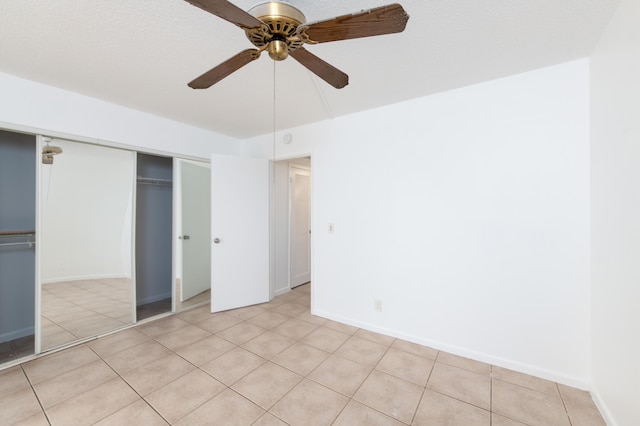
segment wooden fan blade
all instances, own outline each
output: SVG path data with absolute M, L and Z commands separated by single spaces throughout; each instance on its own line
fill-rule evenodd
M 329 64 L 302 47 L 288 53 L 296 60 L 312 72 L 332 86 L 338 89 L 345 87 L 348 83 L 348 75 Z
M 230 22 L 242 28 L 253 28 L 260 27 L 263 23 L 253 16 L 226 0 L 184 0 L 189 3 Z
M 248 49 L 241 52 L 198 77 L 189 83 L 188 86 L 194 89 L 204 89 L 208 88 L 249 63 L 259 58 L 261 52 L 256 49 Z
M 327 20 L 300 26 L 298 30 L 300 34 L 306 34 L 311 42 L 315 42 L 319 43 L 351 39 L 402 32 L 405 29 L 409 16 L 400 4 L 391 4 L 389 5 L 380 7 L 364 11 Z

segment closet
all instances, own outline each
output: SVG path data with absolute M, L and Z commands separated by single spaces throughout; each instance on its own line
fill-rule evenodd
M 22 357 L 45 352 L 130 326 L 136 322 L 159 314 L 188 308 L 209 301 L 210 275 L 210 171 L 208 163 L 137 152 L 131 149 L 90 142 L 75 141 L 0 130 L 0 366 Z
M 34 353 L 35 307 L 35 256 L 36 192 L 36 136 L 4 131 L 0 130 L 0 365 Z
M 173 158 L 137 153 L 136 228 L 135 238 L 136 293 L 137 320 L 143 319 L 172 310 L 172 284 L 173 280 L 172 263 L 172 253 L 173 189 Z

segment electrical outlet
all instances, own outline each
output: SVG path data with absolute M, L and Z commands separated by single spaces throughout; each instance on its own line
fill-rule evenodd
M 328 231 L 331 235 L 332 233 L 333 235 L 335 228 L 333 223 L 329 223 Z
M 374 304 L 374 310 L 377 312 L 382 312 L 382 301 L 379 299 L 375 299 Z

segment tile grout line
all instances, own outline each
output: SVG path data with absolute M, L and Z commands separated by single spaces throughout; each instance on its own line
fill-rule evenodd
M 265 363 L 263 363 L 255 369 L 249 372 L 234 382 L 234 384 L 238 382 L 266 363 L 266 362 L 270 362 L 275 365 L 285 369 L 296 375 L 300 376 L 300 380 L 296 382 L 293 386 L 267 409 L 265 409 L 256 403 L 229 386 L 227 387 L 231 390 L 248 401 L 257 406 L 266 412 L 256 419 L 257 420 L 251 424 L 254 424 L 267 413 L 275 417 L 280 420 L 287 425 L 290 424 L 285 421 L 270 410 L 276 405 L 295 389 L 298 385 L 304 381 L 307 377 L 297 373 L 285 367 L 281 366 L 273 361 L 273 358 L 279 354 L 285 351 L 290 347 L 294 345 L 292 344 L 286 348 L 276 354 L 270 359 L 266 359 Z M 279 325 L 298 317 L 296 316 L 292 316 L 278 312 L 276 312 L 289 317 L 288 319 Z M 243 348 L 239 345 L 236 346 L 239 347 L 250 352 L 255 355 L 259 357 L 265 359 L 260 355 L 255 353 L 247 349 Z M 300 339 L 292 339 L 295 343 L 300 343 Z M 269 331 L 273 331 L 277 326 L 271 329 L 265 330 L 265 333 Z M 275 312 L 272 308 L 267 310 L 270 312 Z M 294 303 L 288 300 L 283 303 Z M 283 304 L 280 304 L 274 308 L 275 309 Z M 310 334 L 314 331 L 312 331 L 307 334 Z M 274 332 L 273 332 L 277 334 L 281 333 Z M 287 338 L 287 336 L 282 336 Z M 307 336 L 305 335 L 303 338 Z
M 288 425 L 286 421 L 270 411 L 270 410 L 282 400 L 300 384 L 306 377 L 274 362 L 273 359 L 279 354 L 285 351 L 294 344 L 299 343 L 301 339 L 292 339 L 273 330 L 278 327 L 278 326 L 296 318 L 296 316 L 291 316 L 287 314 L 276 312 L 276 313 L 287 316 L 289 318 L 277 326 L 270 329 L 265 329 L 263 333 L 248 340 L 252 340 L 270 331 L 280 335 L 293 341 L 294 343 L 276 354 L 270 359 L 263 358 L 262 356 L 248 349 L 244 348 L 240 345 L 236 345 L 237 347 L 247 351 L 261 358 L 265 359 L 264 363 L 242 376 L 227 388 L 251 403 L 266 411 L 252 424 L 254 424 L 267 413 L 275 417 Z M 231 387 L 238 382 L 266 363 L 267 361 L 279 367 L 283 368 L 300 377 L 300 379 L 293 385 L 291 389 L 284 394 L 267 409 L 264 408 Z M 262 314 L 261 313 L 245 319 L 240 318 L 242 322 L 246 322 L 249 324 L 254 324 L 247 322 L 248 320 Z M 274 312 L 277 307 L 283 305 L 281 304 L 271 309 L 267 309 L 268 312 Z M 294 302 L 288 301 L 284 303 L 292 303 Z M 230 343 L 235 345 L 235 343 L 231 342 Z M 247 343 L 248 341 L 243 343 Z
M 117 371 L 92 348 L 87 345 L 91 351 L 99 357 L 101 361 L 109 367 L 117 376 L 119 378 L 138 396 L 140 400 L 141 400 L 155 412 L 168 424 L 171 423 L 166 419 L 152 406 L 145 400 L 143 396 L 124 379 Z M 133 404 L 138 401 L 133 402 L 115 411 L 110 413 L 102 418 L 97 420 L 94 424 L 107 418 L 112 415 Z
M 20 363 L 20 368 L 28 382 L 31 389 L 37 401 L 48 424 L 51 426 L 51 421 L 50 421 L 46 411 L 37 393 L 31 380 L 21 364 Z
M 428 388 L 427 387 L 428 384 L 436 364 L 438 358 L 440 354 L 440 351 L 438 351 L 432 365 L 428 375 L 427 374 L 427 379 L 419 401 L 417 406 L 412 417 L 410 425 L 411 423 L 412 425 L 414 421 L 424 397 L 425 394 Z
M 493 413 L 492 398 L 490 398 L 490 409 L 489 410 L 473 403 L 464 400 L 457 397 L 452 396 L 442 392 L 434 389 L 430 389 L 425 385 L 425 392 L 426 389 L 462 403 L 466 404 L 484 411 L 488 411 L 491 417 Z M 460 367 L 454 366 L 438 360 L 439 356 L 442 351 L 438 351 L 438 355 L 434 361 L 434 366 L 432 367 L 432 371 L 429 376 L 429 380 L 437 362 L 441 362 L 443 365 L 460 369 L 470 373 L 473 373 L 479 375 L 483 375 Z M 492 372 L 489 377 L 490 377 L 490 397 L 492 396 L 492 386 L 493 388 Z M 493 370 L 493 365 L 489 364 L 491 367 Z M 427 383 L 428 386 L 428 380 Z
M 271 359 L 265 359 L 265 362 L 270 362 L 276 365 L 289 371 L 294 374 L 298 375 L 300 379 L 291 389 L 281 396 L 278 400 L 274 402 L 270 408 L 265 410 L 265 412 L 270 414 L 281 420 L 286 423 L 286 421 L 278 416 L 270 410 L 288 395 L 301 383 L 306 379 L 316 384 L 325 388 L 330 391 L 335 392 L 340 395 L 347 397 L 351 402 L 352 398 L 346 396 L 314 380 L 309 378 L 308 375 L 321 365 L 322 363 L 319 364 L 308 373 L 306 375 L 302 375 L 284 366 L 282 366 L 272 360 L 277 356 L 277 355 L 285 351 L 290 347 L 297 343 L 305 344 L 301 342 L 303 338 L 310 334 L 317 329 L 321 327 L 319 324 L 316 328 L 298 339 L 293 339 L 287 336 L 285 336 L 272 329 L 266 330 L 261 334 L 271 331 L 284 337 L 292 340 L 294 343 L 273 356 Z M 226 387 L 231 390 L 245 399 L 250 402 L 264 410 L 264 408 L 259 406 L 254 402 L 249 399 L 232 388 L 233 384 Z M 335 354 L 336 351 L 346 343 L 349 339 L 345 340 L 333 353 L 327 352 L 321 349 L 315 348 L 319 350 L 326 353 L 330 356 Z M 293 316 L 282 314 L 290 317 L 285 322 L 297 319 L 297 315 Z M 247 349 L 242 348 L 241 345 L 236 345 L 238 347 L 248 351 L 262 358 L 262 356 L 251 351 Z M 255 369 L 246 374 L 234 382 L 236 383 L 251 373 L 251 372 L 256 370 Z M 337 419 L 344 409 L 348 403 L 347 403 L 332 422 L 333 423 Z M 247 318 L 242 321 L 245 322 L 251 318 Z M 219 337 L 224 339 L 222 336 L 217 336 Z M 296 303 L 291 301 L 290 301 L 290 303 Z M 316 325 L 318 324 L 308 323 L 311 324 Z M 350 338 L 354 336 L 351 334 Z M 267 311 L 273 311 L 272 309 Z M 303 297 L 303 295 L 298 297 Z M 232 341 L 231 343 L 235 345 Z M 305 310 L 307 309 L 305 306 Z M 276 326 L 274 329 L 278 327 Z
M 184 357 L 176 352 L 174 349 L 170 348 L 159 341 L 153 336 L 148 335 L 142 331 L 139 330 L 153 341 L 164 347 L 173 354 L 177 356 L 194 367 L 194 370 L 198 370 L 220 383 L 221 385 L 225 386 L 226 390 L 230 390 L 242 396 L 228 385 L 222 382 L 216 378 L 212 376 L 207 372 Z M 190 411 L 175 421 L 178 422 L 204 405 L 213 399 L 221 394 L 225 390 L 223 390 L 195 407 Z M 116 372 L 122 379 L 124 381 L 139 395 L 141 399 L 161 417 L 169 424 L 171 424 L 168 419 L 163 416 L 146 400 L 144 396 L 140 395 L 129 383 Z M 240 348 L 240 346 L 223 338 L 223 337 L 198 327 L 211 335 L 206 338 L 214 336 L 226 341 L 230 343 L 236 347 L 236 348 Z M 156 390 L 168 385 L 184 377 L 184 375 L 176 378 L 165 384 Z M 210 360 L 210 361 L 214 360 L 220 357 L 229 352 L 227 351 Z M 185 320 L 181 320 L 186 322 L 188 326 L 189 325 L 197 326 L 198 325 Z M 257 406 L 253 401 L 251 401 L 243 396 L 243 397 Z M 227 328 L 226 328 L 219 331 L 225 331 Z M 228 329 L 234 326 L 238 324 L 234 324 Z M 178 331 L 179 327 L 178 329 L 171 331 Z M 246 377 L 250 372 L 245 375 Z M 152 394 L 155 390 L 151 392 Z
M 493 426 L 493 373 L 494 367 L 495 366 L 491 365 L 490 370 L 490 398 L 489 405 L 490 409 L 489 413 L 490 417 L 489 426 Z
M 230 390 L 236 392 L 230 386 L 214 377 L 204 370 L 179 354 L 177 352 L 158 341 L 153 336 L 148 336 L 154 341 L 167 349 L 172 353 L 182 359 L 186 362 L 193 366 L 195 370 L 198 370 L 215 380 L 226 388 L 226 389 L 212 396 L 195 407 L 175 421 L 178 422 L 192 413 L 210 401 L 218 396 L 226 390 Z M 157 413 L 169 424 L 172 424 L 168 420 L 157 411 L 142 395 L 141 398 L 148 405 Z M 158 390 L 184 377 L 184 375 L 178 377 L 171 381 L 165 384 L 156 390 Z M 232 344 L 237 348 L 241 347 L 228 341 L 222 337 L 204 330 L 212 335 L 207 337 L 215 336 Z M 210 361 L 214 360 L 220 357 L 229 352 L 229 351 L 219 355 L 211 360 Z M 196 325 L 185 320 L 189 325 Z M 188 344 L 184 347 L 189 346 Z M 172 331 L 177 331 L 176 329 Z M 155 390 L 151 392 L 152 394 Z M 127 381 L 124 378 L 122 379 Z M 258 404 L 253 403 L 256 405 Z M 190 373 L 185 373 L 188 374 Z
M 175 422 L 178 422 L 192 413 L 219 395 L 226 390 L 230 390 L 265 411 L 265 413 L 270 412 L 257 404 L 235 390 L 231 386 L 255 370 L 255 369 L 248 372 L 237 380 L 231 385 L 222 382 L 198 366 L 194 364 L 170 348 L 164 345 L 153 337 L 148 336 L 153 340 L 167 349 L 174 354 L 193 366 L 195 368 L 218 382 L 225 387 L 225 389 L 203 402 L 181 417 Z M 216 334 L 211 334 L 211 336 L 215 336 L 230 343 L 235 346 L 235 348 L 245 349 L 238 345 L 223 338 L 223 337 Z M 144 401 L 148 405 L 170 424 L 172 424 L 156 411 L 142 395 L 141 397 Z M 183 375 L 163 385 L 163 387 L 178 380 L 185 376 Z M 265 360 L 260 366 L 264 365 L 264 363 L 269 361 L 259 355 L 247 350 L 249 352 Z M 224 355 L 234 349 L 232 349 L 219 355 L 211 360 L 212 361 Z M 235 326 L 235 324 L 227 328 Z M 226 329 L 220 330 L 221 331 L 227 330 Z M 192 325 L 196 324 L 188 323 Z
M 306 377 L 291 370 L 274 362 L 273 360 L 276 356 L 285 351 L 290 347 L 294 345 L 293 344 L 274 355 L 271 359 L 267 359 L 256 353 L 248 349 L 244 348 L 240 345 L 236 345 L 237 347 L 247 351 L 265 360 L 261 365 L 250 371 L 238 379 L 232 384 L 226 387 L 234 392 L 248 401 L 257 406 L 265 411 L 265 414 L 268 413 L 272 415 L 282 421 L 288 424 L 286 421 L 270 411 L 277 404 L 283 399 L 299 385 Z M 270 408 L 266 409 L 259 405 L 255 402 L 240 393 L 231 387 L 234 385 L 257 369 L 263 366 L 267 361 L 290 372 L 300 377 L 300 379 L 284 394 L 276 401 L 272 404 Z M 283 324 L 297 317 L 285 314 L 281 314 L 290 317 L 282 323 L 272 329 L 268 329 L 258 336 L 254 337 L 256 338 L 270 331 L 282 324 Z M 301 341 L 299 340 L 289 339 L 297 343 Z M 257 422 L 264 414 L 263 414 L 255 421 Z M 273 312 L 273 310 L 269 310 L 267 311 Z M 286 335 L 282 337 L 288 338 Z M 281 333 L 274 332 L 273 332 L 277 334 Z M 244 319 L 243 322 L 247 322 Z M 253 340 L 253 338 L 248 340 Z M 261 314 L 255 315 L 257 316 Z M 310 334 L 311 332 L 307 333 Z
M 155 339 L 155 337 L 149 336 L 152 339 L 173 353 L 193 366 L 200 371 L 222 384 L 226 388 L 225 390 L 229 390 L 235 393 L 240 396 L 244 399 L 255 405 L 265 411 L 265 413 L 269 413 L 275 416 L 273 413 L 270 413 L 269 409 L 265 409 L 240 393 L 231 387 L 240 380 L 256 370 L 255 369 L 248 372 L 244 375 L 236 380 L 231 386 L 221 382 L 216 378 L 212 376 L 207 372 L 180 355 L 172 349 L 166 346 L 160 342 Z M 212 333 L 206 330 L 203 330 L 211 334 L 211 336 L 215 336 L 235 346 L 235 348 L 239 348 L 247 351 L 265 360 L 260 366 L 256 367 L 256 369 L 263 365 L 267 362 L 271 362 L 275 365 L 279 365 L 268 359 L 263 358 L 262 356 L 242 347 L 242 346 L 228 340 L 221 336 L 216 333 Z M 190 414 L 225 391 L 223 390 L 205 401 L 180 418 L 178 421 L 182 419 Z M 219 332 L 226 330 L 243 323 L 250 324 L 247 320 L 251 318 L 244 319 L 234 316 L 236 318 L 242 320 L 238 323 L 225 328 L 218 331 Z M 277 401 L 273 405 L 274 406 L 301 382 L 305 377 L 298 374 L 294 372 L 291 372 L 301 376 L 301 380 L 297 382 L 291 390 L 284 395 Z M 263 332 L 254 338 L 258 337 L 271 330 L 263 329 Z M 212 361 L 220 357 L 229 352 L 228 351 L 209 361 Z M 165 386 L 176 381 L 181 378 L 176 378 L 176 379 L 164 385 Z M 191 325 L 198 326 L 188 321 L 184 321 Z M 150 404 L 146 400 L 145 401 L 149 406 Z M 290 317 L 289 320 L 294 318 L 295 317 Z M 287 349 L 283 349 L 282 352 Z M 140 397 L 143 399 L 145 397 Z M 281 366 L 279 367 L 286 368 Z
M 563 407 L 565 411 L 566 416 L 570 426 L 574 424 L 573 423 L 569 414 L 569 412 L 566 404 L 565 399 L 561 391 L 560 390 L 558 383 L 556 381 L 555 385 L 556 389 L 557 390 L 563 405 Z
M 496 378 L 497 379 L 492 379 L 492 385 L 494 380 L 500 382 L 513 386 L 521 388 L 531 392 L 535 392 L 544 395 L 548 397 L 556 397 L 545 392 L 523 385 L 514 382 Z M 520 423 L 526 426 L 530 426 L 524 423 L 524 421 L 510 417 L 510 415 L 505 414 L 501 414 L 495 413 L 503 417 L 509 419 L 515 422 Z M 565 407 L 563 398 L 561 396 L 559 397 L 562 402 L 565 409 L 565 414 L 567 414 L 567 418 L 570 426 L 572 425 Z M 555 386 L 557 387 L 559 383 L 554 382 Z
M 344 409 L 348 406 L 351 401 L 356 401 L 354 402 L 361 403 L 355 399 L 354 398 L 357 393 L 375 370 L 375 368 L 378 364 L 384 357 L 389 350 L 391 346 L 390 344 L 385 352 L 378 361 L 375 366 L 373 366 L 367 375 L 360 384 L 354 391 L 351 397 L 348 397 L 349 401 L 345 405 L 333 421 L 332 424 L 337 420 L 344 411 Z M 361 404 L 376 411 L 382 414 L 386 415 L 378 410 L 365 404 L 362 403 Z M 336 351 L 350 340 L 351 339 L 347 339 Z M 340 355 L 335 354 L 335 350 L 333 355 L 340 357 Z M 352 336 L 353 337 L 357 333 L 357 329 Z M 360 365 L 358 362 L 352 361 Z
M 272 404 L 270 408 L 264 410 L 268 413 L 276 417 L 284 422 L 288 424 L 285 420 L 281 418 L 274 413 L 271 412 L 271 409 L 274 407 L 288 395 L 301 383 L 304 381 L 305 377 L 300 375 L 298 375 L 302 378 L 297 382 L 284 394 L 275 402 Z M 246 397 L 245 398 L 261 408 L 265 409 Z

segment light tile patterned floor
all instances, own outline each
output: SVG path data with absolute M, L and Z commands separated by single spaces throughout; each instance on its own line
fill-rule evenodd
M 0 371 L 0 425 L 7 425 L 221 425 L 438 425 L 485 426 L 548 425 L 584 426 L 605 424 L 588 393 L 551 382 L 313 316 L 309 312 L 309 285 L 300 287 L 266 304 L 211 315 L 205 306 L 154 321 L 10 368 Z

